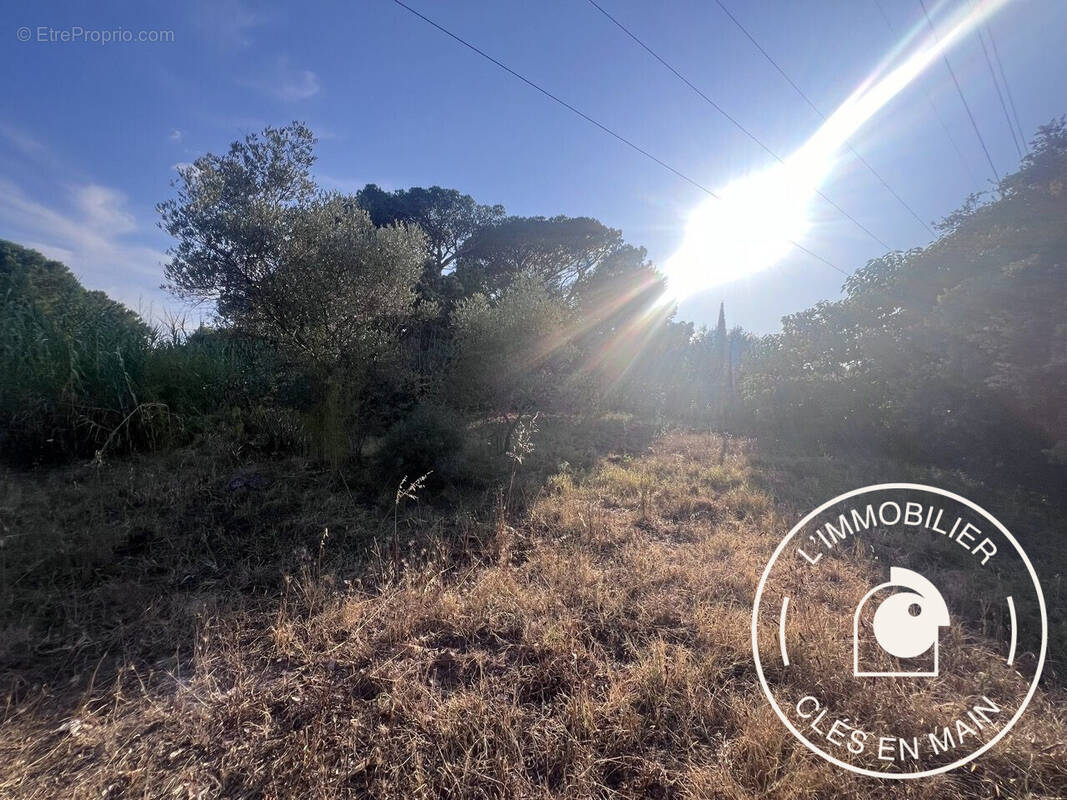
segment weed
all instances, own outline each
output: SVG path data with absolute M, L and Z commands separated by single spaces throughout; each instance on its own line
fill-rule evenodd
M 586 469 L 543 472 L 556 477 L 499 530 L 493 510 L 474 501 L 451 509 L 420 502 L 417 558 L 399 558 L 404 505 L 419 501 L 426 477 L 402 481 L 391 495 L 392 521 L 380 537 L 392 550 L 392 569 L 381 572 L 367 555 L 378 543 L 376 516 L 333 488 L 332 474 L 297 460 L 273 463 L 271 487 L 239 494 L 217 490 L 227 476 L 188 470 L 194 454 L 73 468 L 36 487 L 25 475 L 6 473 L 0 496 L 5 586 L 18 582 L 18 600 L 7 594 L 1 664 L 10 687 L 0 720 L 0 794 L 11 798 L 56 796 L 563 797 L 890 798 L 900 786 L 846 774 L 805 751 L 775 717 L 757 685 L 749 641 L 750 606 L 760 571 L 808 492 L 831 492 L 855 476 L 828 460 L 768 460 L 734 439 L 721 466 L 718 435 L 670 434 L 639 456 L 612 456 Z M 1016 730 L 969 770 L 908 785 L 912 800 L 1060 796 L 1066 783 L 1064 697 L 1054 667 Z M 871 566 L 859 555 L 840 570 L 830 605 L 865 590 Z M 1061 528 L 1061 518 L 1020 503 L 1016 513 L 1045 532 Z M 538 459 L 558 465 L 541 447 L 525 452 L 514 485 Z M 493 539 L 504 534 L 512 544 L 508 558 L 497 558 Z M 1050 607 L 1063 607 L 1062 586 L 1047 585 Z M 100 548 L 91 570 L 74 571 L 93 547 Z M 102 535 L 120 517 L 125 528 L 107 541 Z M 92 535 L 72 539 L 73 519 Z M 897 464 L 904 478 L 931 479 Z M 151 530 L 135 550 L 135 531 Z

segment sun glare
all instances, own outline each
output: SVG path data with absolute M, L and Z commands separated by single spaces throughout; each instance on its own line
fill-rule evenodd
M 720 199 L 709 198 L 692 213 L 687 221 L 683 243 L 664 266 L 672 294 L 679 299 L 702 289 L 728 282 L 763 269 L 781 259 L 791 247 L 790 241 L 803 236 L 809 228 L 808 209 L 812 185 L 801 180 L 796 167 L 787 162 L 741 178 L 718 192 Z
M 763 270 L 777 263 L 810 229 L 809 208 L 820 184 L 831 174 L 839 152 L 849 138 L 955 43 L 1006 4 L 1009 0 L 981 0 L 974 7 L 964 4 L 940 26 L 939 35 L 923 38 L 905 60 L 887 73 L 885 62 L 846 99 L 800 149 L 780 163 L 738 179 L 701 204 L 687 219 L 682 245 L 663 265 L 669 288 L 665 301 L 682 299 L 698 291 L 711 288 Z M 894 50 L 895 55 L 913 41 L 921 40 L 916 29 Z

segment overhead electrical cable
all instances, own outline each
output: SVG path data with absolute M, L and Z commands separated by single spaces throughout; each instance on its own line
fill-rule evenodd
M 1019 158 L 1022 158 L 1023 152 L 1003 93 L 1001 89 L 999 81 L 981 27 L 978 27 L 977 33 L 986 62 L 1006 121 Z
M 740 131 L 754 142 L 779 163 L 785 165 L 785 160 L 715 102 L 625 26 L 594 0 L 587 0 L 592 5 L 646 51 L 702 98 Z M 811 190 L 882 247 L 888 250 L 894 249 L 853 216 L 816 187 Z
M 944 63 L 951 77 L 961 101 L 969 118 L 974 131 L 997 182 L 999 185 L 1000 177 L 984 139 L 981 133 L 976 120 L 966 99 L 961 86 L 946 54 L 942 54 Z M 940 41 L 926 7 L 924 0 L 918 0 L 926 21 L 935 39 Z
M 1002 81 L 1011 111 L 1018 131 L 1019 137 L 1025 151 L 1029 154 L 1029 147 L 1023 127 L 1021 125 L 1014 101 L 993 34 L 991 27 L 987 24 L 985 28 Z
M 545 96 L 552 100 L 683 180 L 721 202 L 721 196 L 618 133 L 547 90 L 541 86 L 488 54 L 479 48 L 421 13 L 400 0 L 393 0 L 393 2 L 465 47 L 476 53 Z M 792 239 L 787 239 L 788 243 L 797 249 L 847 277 L 850 274 L 832 262 Z
M 825 122 L 828 117 L 820 110 L 800 87 L 754 37 L 721 0 L 716 0 L 718 6 L 773 67 L 790 85 L 820 119 Z M 933 236 L 935 232 L 892 187 L 882 175 L 846 140 L 844 144 L 852 155 L 868 170 L 911 216 Z
M 938 121 L 941 128 L 973 185 L 980 184 L 979 180 L 972 170 L 959 145 L 956 141 L 939 111 L 930 93 L 924 86 L 922 90 L 934 116 Z M 890 32 L 895 36 L 896 30 L 879 0 L 873 0 L 875 6 Z

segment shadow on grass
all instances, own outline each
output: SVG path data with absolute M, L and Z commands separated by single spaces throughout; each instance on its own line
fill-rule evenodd
M 488 422 L 472 429 L 468 475 L 437 485 L 394 512 L 395 491 L 369 465 L 335 473 L 299 457 L 252 462 L 219 447 L 188 448 L 93 466 L 77 465 L 45 471 L 3 473 L 0 500 L 0 689 L 6 702 L 0 721 L 28 700 L 47 698 L 53 716 L 62 717 L 129 666 L 175 675 L 194 653 L 197 635 L 207 622 L 267 610 L 278 605 L 290 577 L 305 568 L 366 584 L 387 583 L 423 556 L 428 542 L 449 543 L 452 569 L 480 556 L 502 514 L 518 515 L 554 473 L 591 471 L 603 455 L 643 453 L 656 434 L 656 427 L 621 414 L 592 418 L 544 417 L 539 420 L 532 453 L 518 467 L 495 448 L 497 429 L 508 421 Z M 506 509 L 500 500 L 514 468 L 517 477 Z

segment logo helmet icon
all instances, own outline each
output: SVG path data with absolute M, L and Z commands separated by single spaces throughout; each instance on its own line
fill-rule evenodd
M 891 677 L 918 676 L 932 677 L 938 675 L 938 651 L 939 629 L 950 624 L 948 608 L 938 589 L 928 580 L 917 572 L 899 567 L 891 567 L 890 580 L 871 589 L 858 604 L 854 617 L 854 675 Z M 881 590 L 900 586 L 909 591 L 898 592 L 884 599 L 874 613 L 873 626 L 875 640 L 883 651 L 899 659 L 912 659 L 934 648 L 932 671 L 865 671 L 860 669 L 859 620 L 868 601 Z

